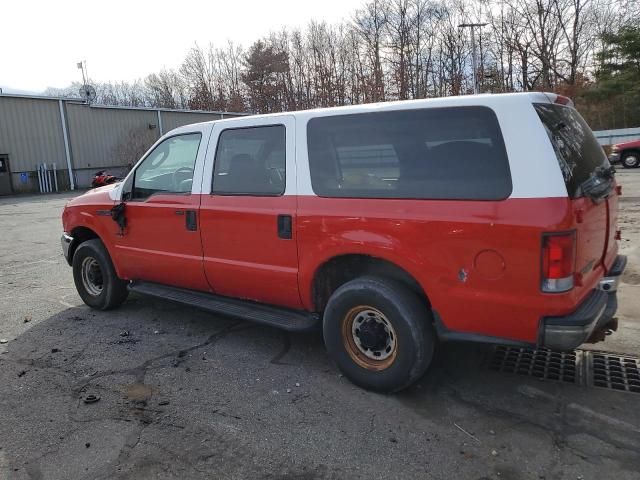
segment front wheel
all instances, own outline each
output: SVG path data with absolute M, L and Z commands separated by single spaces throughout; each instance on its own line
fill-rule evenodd
M 127 282 L 118 278 L 108 253 L 102 242 L 96 238 L 84 242 L 78 246 L 73 256 L 72 264 L 74 281 L 77 291 L 85 304 L 95 309 L 104 310 L 115 308 L 125 301 L 128 295 Z
M 430 311 L 415 293 L 396 281 L 375 277 L 361 277 L 343 285 L 335 291 L 329 300 L 324 314 L 323 327 L 324 339 L 327 350 L 343 374 L 359 387 L 381 392 L 394 392 L 404 389 L 420 378 L 430 364 L 435 349 L 435 338 Z
M 621 162 L 624 168 L 637 168 L 640 164 L 640 154 L 635 152 L 631 152 L 623 155 L 621 159 Z

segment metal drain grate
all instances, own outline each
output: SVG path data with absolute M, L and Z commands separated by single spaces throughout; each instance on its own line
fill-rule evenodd
M 496 346 L 489 365 L 489 369 L 503 372 L 524 375 L 542 379 L 546 379 L 572 383 L 576 383 L 577 357 L 575 352 L 558 352 L 546 349 L 536 349 L 501 346 Z
M 494 347 L 488 366 L 490 370 L 527 376 L 541 379 L 557 381 L 579 385 L 610 389 L 634 393 L 640 393 L 640 358 L 629 355 L 623 355 L 600 351 L 578 350 L 567 352 L 560 352 L 547 349 L 536 349 L 506 346 L 499 345 Z
M 640 393 L 640 359 L 628 356 L 624 356 L 603 352 L 591 352 L 592 367 L 593 375 L 593 385 L 595 386 L 636 393 Z

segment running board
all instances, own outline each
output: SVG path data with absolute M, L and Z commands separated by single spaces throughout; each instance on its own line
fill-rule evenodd
M 148 282 L 134 281 L 129 284 L 128 289 L 133 292 L 149 296 L 156 297 L 180 303 L 202 309 L 214 313 L 247 320 L 277 328 L 289 331 L 304 331 L 311 330 L 319 324 L 319 315 L 311 313 L 262 304 L 255 302 L 226 297 Z

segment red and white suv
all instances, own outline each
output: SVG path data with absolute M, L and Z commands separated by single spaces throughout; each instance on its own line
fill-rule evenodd
M 618 193 L 613 170 L 591 131 L 567 98 L 540 93 L 452 97 L 253 116 L 184 126 L 161 137 L 121 184 L 95 189 L 69 202 L 63 212 L 63 252 L 72 266 L 77 291 L 88 306 L 105 310 L 121 305 L 130 290 L 294 331 L 322 325 L 327 350 L 347 377 L 360 386 L 381 391 L 397 391 L 410 385 L 428 369 L 436 341 L 464 340 L 567 349 L 602 338 L 602 331 L 615 329 L 616 287 L 626 259 L 618 254 Z

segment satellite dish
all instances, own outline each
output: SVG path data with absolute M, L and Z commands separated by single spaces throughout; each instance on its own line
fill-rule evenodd
M 96 98 L 96 91 L 95 89 L 92 85 L 86 84 L 82 86 L 81 86 L 79 90 L 80 97 L 86 102 L 88 103 L 92 103 Z

